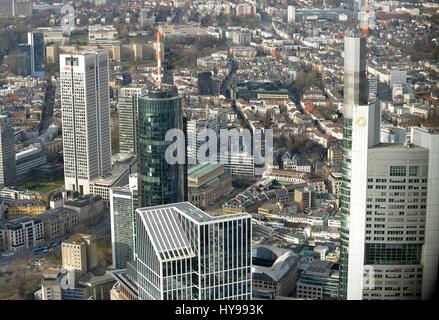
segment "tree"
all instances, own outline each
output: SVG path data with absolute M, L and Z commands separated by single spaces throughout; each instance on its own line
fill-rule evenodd
M 317 72 L 308 68 L 298 72 L 295 79 L 294 84 L 296 88 L 298 95 L 301 96 L 308 90 L 311 86 L 316 84 L 316 80 L 320 78 Z
M 107 235 L 102 238 L 98 240 L 97 241 L 97 249 L 98 265 L 105 268 L 106 267 L 112 263 L 111 241 L 111 239 L 110 235 Z

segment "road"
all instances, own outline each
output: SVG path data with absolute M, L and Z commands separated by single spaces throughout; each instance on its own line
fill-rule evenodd
M 40 134 L 44 133 L 48 128 L 51 122 L 53 114 L 53 110 L 55 95 L 55 89 L 49 77 L 48 84 L 46 88 L 45 100 L 43 106 L 41 123 L 39 128 Z
M 5 267 L 12 263 L 13 261 L 18 259 L 27 261 L 32 258 L 36 258 L 38 259 L 46 257 L 48 253 L 43 253 L 36 255 L 33 252 L 33 248 L 27 249 L 17 252 L 10 256 L 2 256 L 10 252 L 0 252 L 0 268 Z M 95 225 L 91 226 L 87 229 L 87 232 L 95 234 L 97 239 L 100 239 L 110 234 L 110 230 L 111 226 L 110 221 L 110 213 L 109 208 L 106 208 L 101 218 Z M 47 244 L 54 242 L 54 245 L 52 246 L 53 250 L 59 250 L 61 242 L 62 241 L 70 237 L 70 235 L 56 239 L 52 240 Z

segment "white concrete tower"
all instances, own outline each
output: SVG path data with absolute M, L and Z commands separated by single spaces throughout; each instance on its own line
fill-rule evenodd
M 89 194 L 89 180 L 106 175 L 111 169 L 110 111 L 109 106 L 109 76 L 108 53 L 106 50 L 80 52 L 73 54 L 60 54 L 60 76 L 62 119 L 65 184 L 65 189 L 78 191 L 82 194 Z

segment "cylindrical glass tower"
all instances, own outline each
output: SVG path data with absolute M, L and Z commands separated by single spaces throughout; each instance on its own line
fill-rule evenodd
M 183 121 L 183 112 L 181 102 L 181 98 L 178 94 L 176 88 L 171 86 L 162 85 L 161 89 L 155 89 L 140 97 L 139 103 L 138 144 L 139 182 L 139 205 L 143 207 L 174 203 L 184 201 L 186 196 L 184 196 L 185 190 L 184 184 L 185 176 L 185 165 L 177 163 L 173 164 L 169 164 L 165 158 L 166 149 L 174 142 L 165 140 L 166 133 L 172 129 L 184 130 Z

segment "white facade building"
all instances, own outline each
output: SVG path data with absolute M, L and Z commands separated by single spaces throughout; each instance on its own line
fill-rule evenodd
M 60 78 L 63 134 L 64 167 L 65 177 L 65 189 L 78 191 L 82 194 L 90 193 L 89 186 L 90 180 L 103 176 L 111 170 L 110 110 L 109 105 L 109 77 L 108 54 L 107 50 L 98 50 L 69 54 L 60 54 Z
M 428 167 L 427 192 L 426 215 L 425 219 L 424 242 L 421 261 L 423 266 L 422 285 L 422 290 L 421 299 L 431 299 L 435 291 L 438 280 L 439 258 L 439 251 L 438 247 L 439 239 L 439 196 L 438 198 L 439 190 L 439 164 L 439 131 L 430 131 L 424 128 L 414 128 L 411 133 L 412 141 L 414 144 L 428 149 Z
M 29 216 L 24 216 L 12 220 L 2 227 L 1 228 L 4 232 L 7 238 L 7 250 L 14 251 L 19 251 L 31 248 L 35 246 L 40 245 L 44 243 L 44 231 L 43 222 L 38 218 L 33 218 Z
M 434 169 L 438 167 L 439 135 L 416 129 L 415 144 L 379 143 L 379 108 L 374 102 L 367 106 L 355 106 L 353 110 L 352 133 L 352 159 L 349 231 L 348 275 L 347 284 L 347 299 L 353 300 L 368 299 L 418 299 L 431 297 L 437 277 L 438 260 L 439 220 L 436 213 L 439 207 L 437 199 L 438 187 L 438 175 Z
M 221 159 L 221 163 L 223 163 L 227 172 L 228 172 L 234 177 L 243 177 L 251 179 L 255 177 L 255 168 L 254 157 L 249 153 L 245 152 L 241 152 L 233 153 L 229 152 L 228 158 L 224 157 L 222 154 L 220 155 Z
M 288 23 L 294 23 L 295 21 L 295 17 L 296 19 L 295 14 L 296 16 L 295 7 L 293 6 L 288 6 L 287 11 L 287 19 Z

